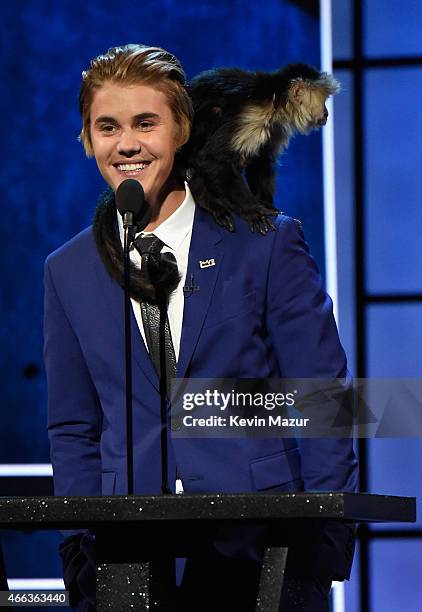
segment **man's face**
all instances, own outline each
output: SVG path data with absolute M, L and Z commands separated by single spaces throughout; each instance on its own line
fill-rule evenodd
M 121 182 L 128 178 L 135 179 L 141 183 L 147 200 L 153 208 L 160 201 L 172 172 L 175 152 L 178 146 L 177 137 L 179 130 L 167 101 L 165 94 L 151 86 L 141 84 L 137 85 L 128 85 L 106 82 L 94 95 L 90 111 L 91 127 L 91 140 L 94 154 L 100 173 L 108 184 L 115 190 Z

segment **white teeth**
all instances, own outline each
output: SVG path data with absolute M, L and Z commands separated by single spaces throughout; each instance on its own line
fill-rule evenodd
M 136 164 L 121 164 L 117 165 L 118 170 L 123 171 L 133 171 L 145 169 L 144 168 L 148 165 L 150 164 L 146 163 L 138 163 Z

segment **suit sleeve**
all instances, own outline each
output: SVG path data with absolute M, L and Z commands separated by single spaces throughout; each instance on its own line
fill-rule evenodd
M 101 414 L 98 396 L 90 375 L 78 340 L 67 317 L 56 290 L 47 258 L 44 271 L 44 358 L 48 388 L 48 427 L 51 461 L 53 466 L 54 492 L 56 496 L 86 496 L 101 495 L 101 463 L 99 446 L 101 430 Z M 59 548 L 62 559 L 64 581 L 73 605 L 83 597 L 93 598 L 95 594 L 95 574 L 93 562 L 86 553 L 86 545 L 93 546 L 94 536 L 89 530 L 64 530 L 63 535 L 67 536 Z
M 348 377 L 346 357 L 340 343 L 332 309 L 332 301 L 324 290 L 320 273 L 305 241 L 299 224 L 289 217 L 280 217 L 274 241 L 269 271 L 267 305 L 267 326 L 277 357 L 282 378 L 305 378 L 328 379 Z M 358 480 L 357 462 L 353 448 L 353 440 L 348 438 L 339 439 L 327 437 L 323 439 L 301 438 L 301 471 L 305 491 L 356 491 Z M 333 555 L 333 548 L 342 553 L 338 562 L 338 578 L 348 577 L 353 554 L 354 540 L 351 528 L 336 523 L 326 532 L 324 553 Z
M 61 303 L 54 284 L 47 259 L 45 266 L 44 339 L 44 358 L 47 376 L 48 394 L 48 430 L 54 477 L 54 495 L 85 496 L 101 495 L 101 465 L 99 444 L 101 432 L 101 412 L 98 396 L 90 375 L 79 343 Z

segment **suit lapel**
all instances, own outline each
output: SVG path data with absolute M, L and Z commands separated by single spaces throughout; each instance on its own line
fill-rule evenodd
M 101 279 L 101 285 L 104 297 L 111 313 L 114 322 L 118 329 L 118 332 L 124 340 L 125 331 L 124 324 L 124 293 L 122 288 L 114 281 L 110 277 L 102 265 Z M 131 308 L 131 335 L 132 355 L 134 360 L 157 390 L 159 390 L 159 383 L 158 376 L 153 365 L 140 332 L 138 326 L 132 307 Z M 136 384 L 136 378 L 134 378 L 134 384 Z
M 182 332 L 181 337 L 179 357 L 177 365 L 177 378 L 184 378 L 200 335 L 205 319 L 218 275 L 220 271 L 223 257 L 222 239 L 224 230 L 216 224 L 211 215 L 197 205 L 195 212 L 185 285 L 189 286 L 191 277 L 193 281 L 193 285 L 199 287 L 190 293 L 185 293 Z M 199 262 L 206 262 L 202 266 Z

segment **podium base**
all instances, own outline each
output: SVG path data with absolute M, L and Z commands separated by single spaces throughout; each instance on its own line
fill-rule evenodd
M 96 612 L 109 612 L 119 610 L 143 612 L 169 612 L 175 609 L 175 559 L 160 558 L 141 563 L 112 563 L 102 562 L 96 564 Z M 288 551 L 288 548 L 272 547 L 266 549 L 263 560 L 256 606 L 256 612 L 278 612 Z
M 96 612 L 114 612 L 118 610 L 146 612 L 168 612 L 173 609 L 173 604 L 175 589 L 175 560 L 162 558 L 142 563 L 96 563 Z

